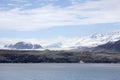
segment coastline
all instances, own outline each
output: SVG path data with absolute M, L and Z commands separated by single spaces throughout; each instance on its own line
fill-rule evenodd
M 28 51 L 20 50 L 0 50 L 0 63 L 77 63 L 81 64 L 94 63 L 120 63 L 120 53 L 115 53 L 101 52 L 97 52 L 81 51 L 63 51 L 65 50 L 61 51 L 49 51 L 51 50 L 38 51 L 32 50 L 34 51 L 29 50 L 31 51 L 27 50 Z

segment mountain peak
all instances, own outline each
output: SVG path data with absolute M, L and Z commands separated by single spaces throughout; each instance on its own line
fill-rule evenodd
M 41 45 L 28 43 L 26 42 L 16 42 L 18 43 L 7 45 L 5 45 L 5 47 L 13 49 L 37 49 L 42 48 Z

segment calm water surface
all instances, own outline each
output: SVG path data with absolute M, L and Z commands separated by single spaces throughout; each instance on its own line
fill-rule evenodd
M 120 64 L 0 64 L 0 80 L 120 80 Z

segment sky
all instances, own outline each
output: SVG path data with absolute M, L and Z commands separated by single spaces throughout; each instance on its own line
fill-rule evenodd
M 71 38 L 89 35 L 99 33 L 105 33 L 115 31 L 120 31 L 120 0 L 0 0 L 0 38 L 15 38 L 34 39 L 49 39 L 53 38 L 66 37 Z

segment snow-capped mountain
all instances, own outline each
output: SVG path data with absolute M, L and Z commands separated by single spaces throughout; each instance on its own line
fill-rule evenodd
M 113 33 L 99 34 L 95 34 L 90 36 L 84 37 L 79 38 L 76 42 L 75 40 L 75 46 L 89 47 L 94 47 L 99 45 L 104 44 L 108 42 L 112 42 L 120 40 L 120 32 L 111 32 Z
M 70 48 L 85 47 L 94 47 L 99 45 L 104 44 L 108 42 L 112 42 L 120 40 L 120 32 L 111 32 L 113 33 L 99 34 L 95 34 L 88 36 L 86 36 L 78 38 L 74 38 L 70 39 L 71 38 L 67 39 L 69 38 L 63 39 L 61 42 L 57 43 L 57 41 L 55 45 L 55 43 L 51 44 L 52 48 L 53 46 L 56 47 L 56 44 L 58 49 L 58 45 L 59 47 L 60 48 Z M 63 45 L 59 45 L 60 44 L 61 44 Z
M 12 49 L 41 49 L 42 47 L 42 46 L 38 44 L 34 44 L 23 42 L 16 42 L 18 43 L 7 45 L 4 46 L 4 47 Z
M 89 50 L 97 52 L 102 52 L 100 51 L 105 52 L 120 52 L 120 40 L 113 42 L 109 42 L 105 44 L 99 45 L 96 47 L 90 48 Z
M 40 45 L 45 49 L 67 49 L 85 47 L 93 47 L 104 44 L 110 42 L 112 42 L 120 40 L 120 31 L 118 32 L 114 32 L 103 34 L 94 34 L 89 36 L 85 36 L 76 38 L 63 38 L 65 37 L 55 39 L 47 40 L 36 40 L 38 41 L 33 40 L 30 42 L 34 41 L 34 43 Z M 3 45 L 10 45 L 11 43 L 7 42 L 7 38 L 6 40 L 4 39 L 0 39 L 0 46 Z M 17 40 L 18 41 L 16 42 L 15 42 L 16 40 L 13 40 L 12 38 L 12 44 L 14 44 L 21 41 Z M 25 40 L 25 42 L 29 41 L 31 40 Z M 23 39 L 22 41 L 24 41 Z

